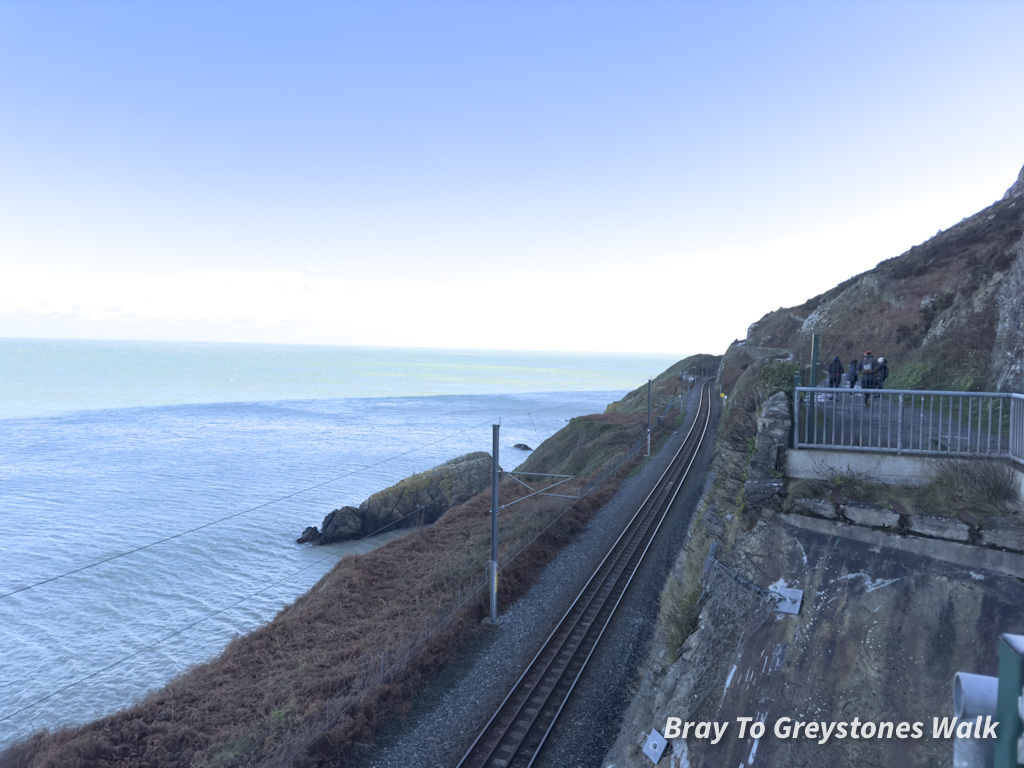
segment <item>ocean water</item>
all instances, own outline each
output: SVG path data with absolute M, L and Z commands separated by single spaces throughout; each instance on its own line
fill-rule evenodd
M 368 551 L 401 533 L 324 547 L 295 544 L 295 537 L 340 505 L 353 504 L 409 475 L 471 450 L 491 450 L 491 424 L 501 423 L 500 463 L 511 469 L 528 455 L 513 444 L 537 445 L 573 416 L 596 412 L 669 366 L 678 356 L 375 349 L 257 345 L 0 339 L 0 748 L 41 729 L 83 722 L 126 706 L 193 665 L 213 657 L 233 636 L 255 629 L 304 592 L 347 553 Z

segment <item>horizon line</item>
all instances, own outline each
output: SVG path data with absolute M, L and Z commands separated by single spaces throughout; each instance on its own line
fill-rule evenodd
M 462 347 L 399 345 L 335 344 L 319 342 L 241 341 L 179 339 L 110 338 L 92 337 L 33 336 L 0 336 L 0 341 L 54 341 L 128 343 L 175 344 L 299 347 L 319 347 L 341 349 L 386 349 L 410 351 L 467 352 L 514 352 L 536 354 L 570 354 L 577 355 L 598 354 L 644 356 L 677 356 L 681 359 L 698 354 L 714 354 L 701 352 L 684 352 L 668 351 L 660 352 L 582 349 L 546 349 L 511 347 Z

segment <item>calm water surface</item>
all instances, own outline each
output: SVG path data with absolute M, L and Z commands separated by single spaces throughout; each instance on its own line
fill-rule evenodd
M 0 747 L 30 734 L 33 730 L 85 721 L 131 703 L 180 672 L 215 655 L 232 637 L 261 625 L 313 585 L 343 554 L 366 551 L 399 534 L 316 548 L 293 542 L 306 525 L 318 525 L 331 508 L 353 504 L 413 473 L 469 451 L 491 449 L 491 424 L 500 421 L 502 465 L 511 468 L 527 456 L 514 443 L 536 445 L 575 415 L 596 412 L 669 366 L 677 357 L 505 352 L 356 349 L 267 345 L 0 340 Z

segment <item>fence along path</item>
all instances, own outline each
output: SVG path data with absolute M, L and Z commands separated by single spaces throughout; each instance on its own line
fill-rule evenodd
M 945 456 L 1004 458 L 1024 464 L 1024 394 L 904 390 L 873 390 L 809 387 L 797 387 L 794 396 L 794 447 Z

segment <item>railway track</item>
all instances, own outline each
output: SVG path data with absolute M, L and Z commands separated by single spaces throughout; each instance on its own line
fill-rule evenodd
M 665 471 L 578 596 L 493 716 L 459 763 L 459 768 L 527 768 L 534 763 L 663 521 L 679 492 L 706 434 L 711 414 L 710 382 L 704 382 L 695 419 L 681 446 Z

